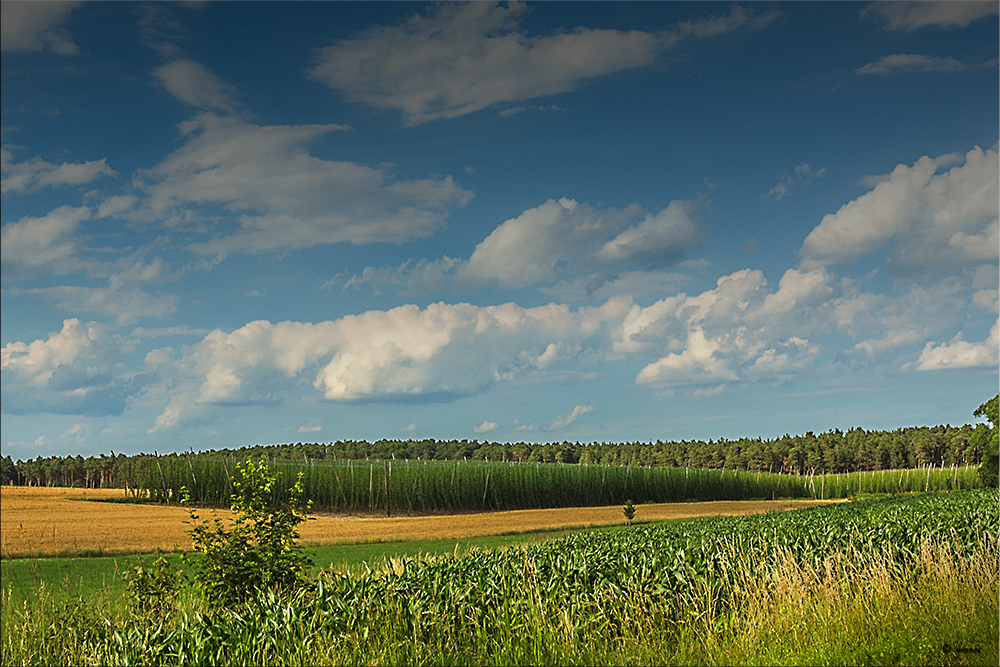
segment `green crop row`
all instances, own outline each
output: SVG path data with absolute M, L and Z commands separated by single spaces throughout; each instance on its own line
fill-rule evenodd
M 300 472 L 306 496 L 317 510 L 405 513 L 433 511 L 497 511 L 540 508 L 613 505 L 632 499 L 636 503 L 787 498 L 843 498 L 857 495 L 975 488 L 980 484 L 974 467 L 934 467 L 822 475 L 797 475 L 712 469 L 505 462 L 393 460 L 373 461 L 300 459 L 268 461 L 271 468 L 280 475 L 272 500 L 281 503 Z M 167 502 L 179 500 L 181 487 L 188 487 L 193 502 L 227 506 L 232 489 L 230 478 L 239 459 L 198 457 L 148 458 L 145 465 L 131 472 L 132 490 L 138 495 Z
M 371 608 L 374 600 L 393 599 L 431 605 L 461 602 L 478 608 L 502 603 L 502 597 L 529 584 L 541 587 L 544 596 L 565 605 L 600 596 L 600 590 L 640 592 L 658 606 L 670 606 L 695 584 L 722 588 L 737 585 L 725 578 L 735 559 L 769 559 L 779 554 L 801 560 L 821 558 L 834 551 L 848 549 L 862 556 L 873 552 L 884 553 L 901 563 L 913 560 L 925 540 L 941 540 L 960 552 L 986 539 L 996 541 L 999 524 L 997 492 L 983 490 L 965 493 L 933 494 L 860 501 L 796 511 L 740 517 L 724 517 L 638 527 L 626 530 L 584 533 L 524 548 L 486 552 L 461 558 L 445 557 L 424 564 L 412 558 L 393 568 L 370 572 L 367 577 L 332 576 L 328 583 L 336 590 L 328 596 L 352 611 L 341 620 L 346 623 L 363 623 L 361 610 Z

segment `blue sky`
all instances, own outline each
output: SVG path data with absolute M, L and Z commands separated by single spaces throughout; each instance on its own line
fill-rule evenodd
M 4 3 L 2 20 L 2 453 L 14 457 L 199 449 L 285 442 L 412 438 L 591 442 L 732 437 L 974 421 L 971 412 L 998 389 L 998 20 L 996 3 L 415 3 Z

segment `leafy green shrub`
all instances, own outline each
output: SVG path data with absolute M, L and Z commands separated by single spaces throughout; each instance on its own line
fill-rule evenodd
M 195 563 L 195 580 L 210 601 L 228 605 L 251 598 L 261 590 L 288 591 L 305 585 L 304 570 L 312 562 L 293 542 L 298 536 L 297 528 L 311 508 L 311 502 L 303 503 L 302 473 L 290 490 L 288 503 L 271 503 L 272 489 L 278 476 L 270 472 L 264 460 L 257 462 L 251 459 L 238 465 L 231 498 L 231 510 L 237 515 L 233 526 L 227 530 L 221 519 L 199 521 L 197 513 L 190 508 L 191 521 L 197 523 L 189 532 L 193 540 L 195 550 L 203 555 Z M 189 505 L 188 490 L 182 488 L 182 503 Z
M 626 525 L 630 524 L 633 519 L 635 515 L 636 510 L 632 500 L 628 499 L 625 504 L 622 510 L 626 520 Z

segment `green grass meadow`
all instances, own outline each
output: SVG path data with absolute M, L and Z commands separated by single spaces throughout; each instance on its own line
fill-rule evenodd
M 113 595 L 121 595 L 125 592 L 124 573 L 138 562 L 150 567 L 161 554 L 134 554 L 132 555 L 5 559 L 0 562 L 0 579 L 3 589 L 9 590 L 15 602 L 30 598 L 42 584 L 54 596 L 73 598 L 105 591 Z M 379 568 L 384 561 L 395 558 L 414 558 L 443 554 L 465 554 L 472 550 L 488 550 L 561 538 L 578 531 L 556 530 L 539 532 L 457 539 L 360 543 L 310 547 L 303 549 L 313 561 L 313 574 L 325 569 L 349 572 L 360 572 L 367 568 Z M 173 567 L 190 577 L 192 568 L 184 563 L 180 553 L 163 554 Z M 189 556 L 192 562 L 200 556 L 193 554 Z M 598 528 L 589 530 L 607 530 L 615 528 Z

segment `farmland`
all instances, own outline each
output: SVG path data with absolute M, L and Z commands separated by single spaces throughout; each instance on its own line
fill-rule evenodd
M 43 556 L 106 553 L 136 553 L 190 549 L 191 539 L 187 533 L 188 513 L 183 507 L 148 503 L 120 502 L 128 499 L 123 489 L 94 489 L 15 487 L 0 487 L 0 547 L 2 556 Z M 449 515 L 397 516 L 389 518 L 371 514 L 317 514 L 300 528 L 302 543 L 308 545 L 406 540 L 453 539 L 622 523 L 621 509 L 617 506 L 580 508 L 563 508 Z M 653 504 L 641 506 L 639 519 L 649 521 L 723 515 L 738 515 L 805 507 L 821 503 L 813 500 L 780 500 L 776 501 L 727 501 Z M 220 516 L 228 519 L 232 513 L 222 509 Z
M 815 499 L 845 498 L 864 493 L 891 493 L 976 488 L 979 484 L 976 466 L 926 466 L 921 468 L 803 475 L 759 471 L 628 465 L 602 465 L 470 460 L 437 461 L 415 460 L 269 459 L 268 466 L 280 476 L 270 500 L 281 503 L 301 472 L 305 495 L 317 511 L 413 514 L 432 512 L 477 512 L 618 505 L 628 499 L 645 504 L 702 501 L 798 498 Z M 196 456 L 146 457 L 129 461 L 123 468 L 124 487 L 130 496 L 166 503 L 178 503 L 182 487 L 188 489 L 192 502 L 226 507 L 232 492 L 231 476 L 243 458 L 202 455 Z
M 400 558 L 357 574 L 324 571 L 312 588 L 289 597 L 269 595 L 228 611 L 213 609 L 195 597 L 185 597 L 163 618 L 130 618 L 121 601 L 57 600 L 43 590 L 28 607 L 3 606 L 3 664 L 177 662 L 200 664 L 556 664 L 687 663 L 996 664 L 998 495 L 995 489 L 901 496 L 744 517 L 705 518 L 581 534 L 525 547 L 418 558 Z M 54 614 L 64 621 L 56 627 L 48 622 Z
M 635 664 L 997 664 L 1000 498 L 994 487 L 996 456 L 987 451 L 982 467 L 937 463 L 911 469 L 776 473 L 762 470 L 467 459 L 257 458 L 221 455 L 112 457 L 115 475 L 102 473 L 101 483 L 118 480 L 124 488 L 3 487 L 2 544 L 4 557 L 178 550 L 194 541 L 195 555 L 113 564 L 115 581 L 82 571 L 54 580 L 31 560 L 18 561 L 17 587 L 7 575 L 0 590 L 0 667 L 18 664 Z M 439 548 L 369 551 L 351 566 L 314 567 L 300 545 L 309 545 L 321 564 L 345 563 L 314 545 L 394 539 L 463 538 L 561 527 L 611 526 L 528 539 Z M 184 525 L 190 511 L 204 515 L 208 508 L 220 521 Z M 639 505 L 636 525 L 620 525 L 634 501 Z

